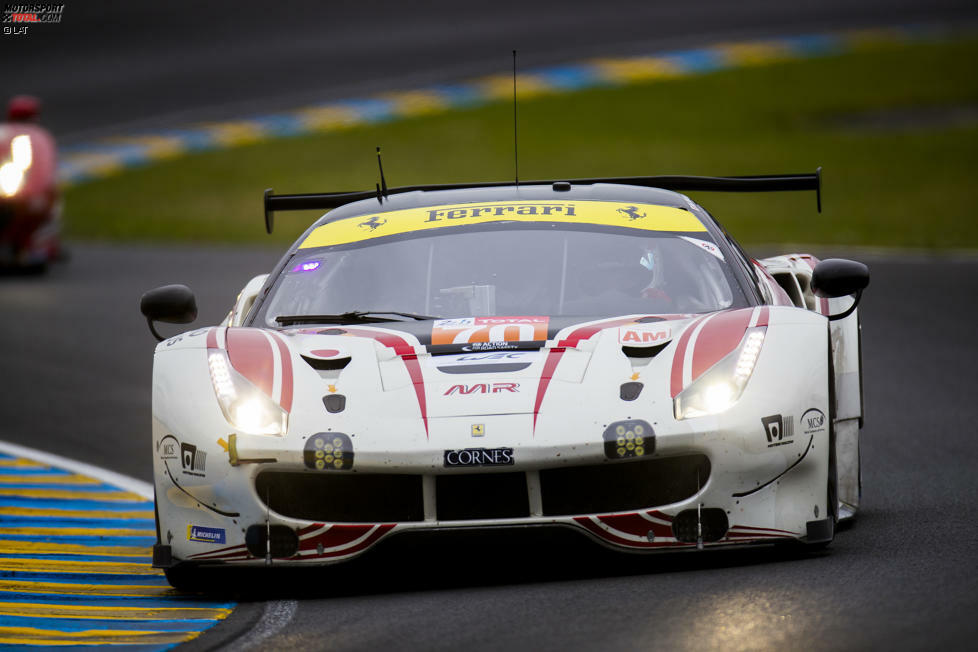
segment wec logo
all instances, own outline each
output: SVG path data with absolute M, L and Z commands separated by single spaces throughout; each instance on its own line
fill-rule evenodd
M 519 383 L 504 382 L 502 383 L 481 383 L 472 385 L 458 384 L 452 386 L 443 394 L 444 396 L 478 394 L 496 394 L 502 392 L 508 392 L 519 393 Z

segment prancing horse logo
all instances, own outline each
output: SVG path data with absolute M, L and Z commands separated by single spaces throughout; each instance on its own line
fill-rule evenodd
M 617 212 L 621 213 L 626 216 L 632 221 L 646 217 L 646 213 L 639 211 L 638 207 L 634 206 L 630 206 L 626 209 L 618 208 Z
M 368 227 L 372 231 L 376 229 L 386 223 L 388 221 L 385 219 L 381 219 L 379 215 L 374 215 L 368 219 L 363 222 L 359 223 L 359 227 Z

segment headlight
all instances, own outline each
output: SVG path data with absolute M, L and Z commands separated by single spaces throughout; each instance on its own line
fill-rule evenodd
M 24 181 L 24 170 L 11 162 L 0 165 L 0 194 L 7 197 L 11 197 L 19 191 Z
M 29 135 L 22 134 L 12 138 L 11 145 L 10 160 L 0 165 L 0 194 L 10 198 L 17 193 L 22 187 L 27 171 L 31 166 L 33 161 L 31 141 Z
M 288 425 L 288 413 L 264 393 L 233 369 L 224 351 L 211 351 L 208 355 L 208 364 L 212 382 L 218 402 L 227 421 L 242 433 L 281 436 L 285 435 Z
M 13 138 L 11 142 L 11 153 L 12 163 L 21 169 L 26 171 L 32 164 L 32 146 L 30 136 L 26 134 L 22 134 Z
M 723 413 L 739 400 L 754 369 L 764 340 L 766 327 L 756 327 L 747 330 L 739 346 L 674 398 L 674 413 L 677 420 Z

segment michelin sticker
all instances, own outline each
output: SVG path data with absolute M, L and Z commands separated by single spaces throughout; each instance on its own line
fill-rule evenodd
M 217 544 L 226 544 L 226 539 L 225 530 L 221 528 L 208 527 L 188 524 L 188 540 L 193 541 Z

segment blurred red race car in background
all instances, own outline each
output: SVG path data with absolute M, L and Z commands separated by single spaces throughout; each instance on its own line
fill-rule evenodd
M 56 145 L 51 135 L 37 123 L 40 110 L 40 101 L 30 96 L 16 96 L 9 102 L 6 122 L 0 123 L 0 266 L 23 268 L 41 271 L 51 262 L 61 257 L 60 229 L 61 201 L 56 178 Z

